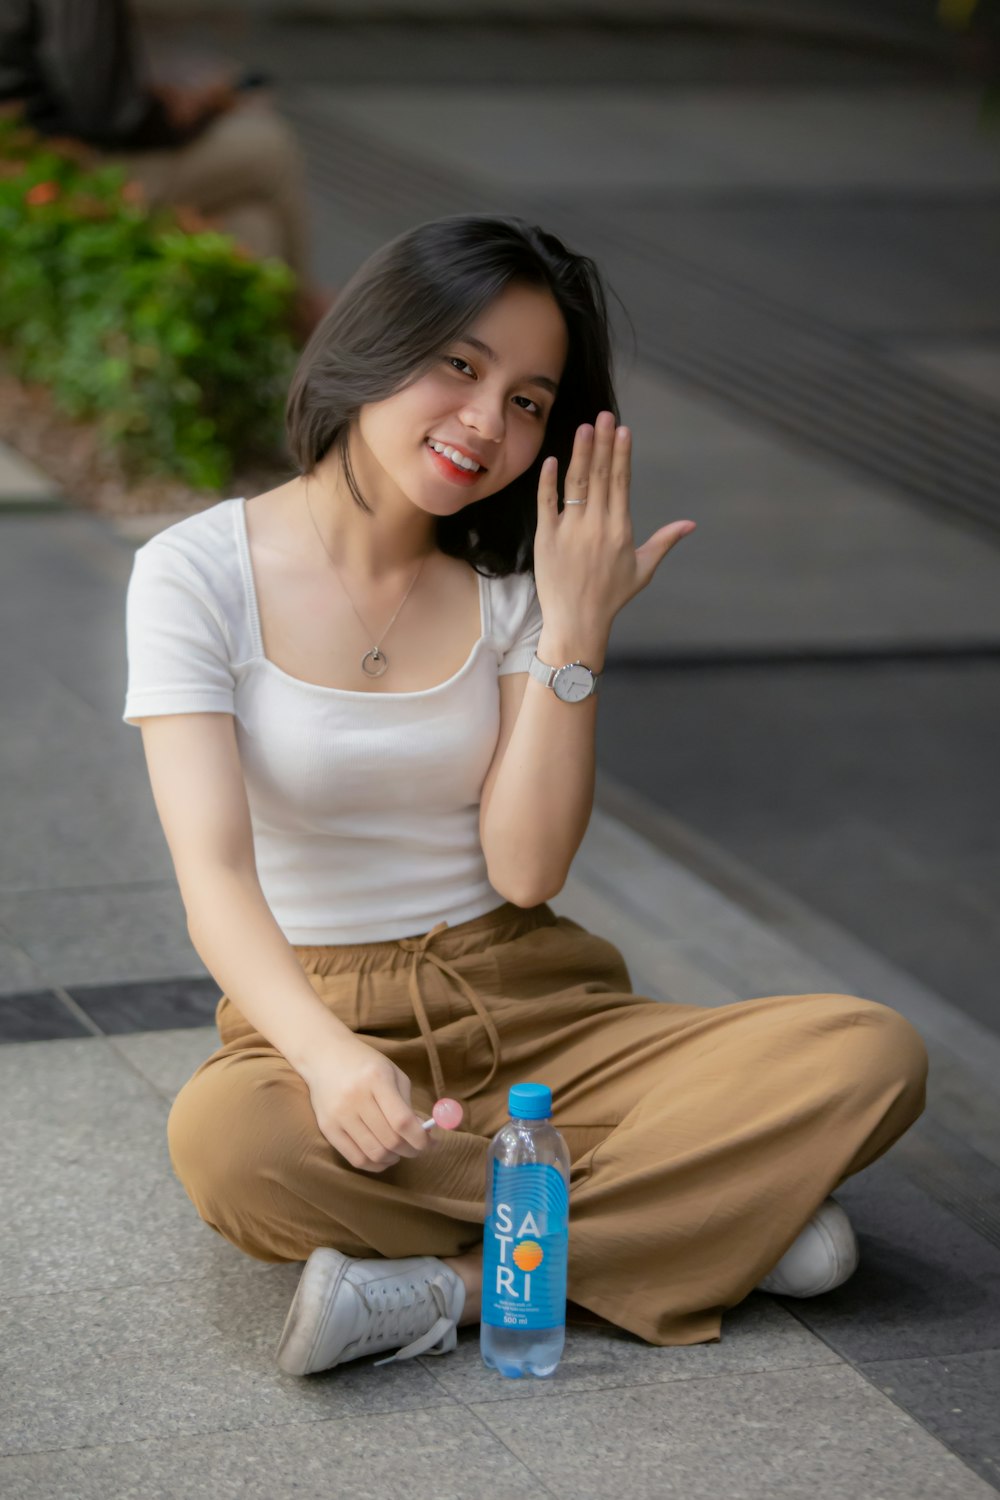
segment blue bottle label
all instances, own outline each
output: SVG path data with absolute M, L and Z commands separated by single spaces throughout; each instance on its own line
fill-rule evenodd
M 481 1320 L 497 1328 L 541 1330 L 564 1324 L 566 1306 L 568 1234 L 568 1187 L 557 1166 L 533 1162 L 508 1167 L 495 1160 L 493 1166 L 492 1210 L 484 1226 L 484 1265 Z

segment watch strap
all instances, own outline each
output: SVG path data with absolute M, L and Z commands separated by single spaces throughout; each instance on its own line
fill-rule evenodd
M 600 679 L 604 672 L 595 672 L 584 663 L 580 662 L 573 662 L 555 665 L 551 665 L 541 662 L 536 651 L 529 664 L 529 675 L 542 683 L 543 685 L 554 689 L 554 681 L 556 673 L 560 670 L 561 665 L 580 665 L 585 667 L 591 674 L 593 682 L 592 696 L 597 693 Z

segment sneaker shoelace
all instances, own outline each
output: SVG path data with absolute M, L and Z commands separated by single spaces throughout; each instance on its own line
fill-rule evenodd
M 419 1286 L 413 1283 L 391 1287 L 377 1285 L 366 1289 L 365 1298 L 370 1314 L 370 1327 L 360 1343 L 378 1342 L 389 1337 L 409 1337 L 416 1334 L 428 1311 L 437 1311 L 438 1315 L 430 1328 L 388 1357 L 374 1361 L 374 1366 L 427 1353 L 440 1354 L 449 1351 L 431 1348 L 451 1329 L 455 1329 L 455 1320 L 448 1315 L 445 1291 L 436 1280 Z

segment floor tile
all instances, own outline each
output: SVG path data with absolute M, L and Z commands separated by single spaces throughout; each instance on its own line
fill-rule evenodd
M 857 1366 L 868 1378 L 981 1475 L 1000 1490 L 1000 1432 L 997 1425 L 1000 1408 L 1000 1347 L 971 1354 L 889 1361 L 865 1362 Z M 1000 1336 L 1000 1323 L 994 1330 Z
M 42 976 L 37 966 L 25 952 L 14 942 L 0 935 L 0 996 L 25 992 L 37 989 Z
M 212 978 L 190 977 L 161 980 L 149 980 L 108 985 L 68 985 L 66 990 L 106 1035 L 174 1029 L 183 1027 L 202 1028 L 213 1022 L 221 990 Z
M 557 1497 L 619 1500 L 624 1482 L 634 1500 L 651 1500 L 669 1493 L 690 1500 L 718 1500 L 720 1494 L 738 1500 L 807 1500 L 816 1496 L 851 1494 L 882 1500 L 995 1500 L 995 1491 L 852 1369 L 831 1365 L 793 1370 L 724 1375 L 711 1380 L 681 1381 L 620 1391 L 580 1392 L 534 1404 L 517 1401 L 473 1404 L 472 1410 Z
M 294 1492 L 295 1500 L 323 1500 L 350 1495 L 355 1500 L 427 1500 L 520 1500 L 539 1493 L 533 1474 L 510 1451 L 502 1437 L 489 1432 L 465 1408 L 441 1405 L 437 1395 L 426 1409 L 357 1412 L 345 1418 L 338 1414 L 344 1385 L 358 1378 L 350 1368 L 296 1382 L 291 1399 L 310 1412 L 310 1419 L 289 1425 L 248 1429 L 47 1451 L 0 1460 L 0 1491 L 37 1500 L 104 1500 L 132 1495 L 167 1500 L 282 1500 Z M 376 1370 L 380 1383 L 384 1384 L 384 1370 Z M 420 1371 L 407 1371 L 418 1382 Z
M 275 1352 L 302 1265 L 259 1265 L 233 1251 L 231 1266 L 187 1280 L 136 1279 L 131 1285 L 20 1295 L 0 1302 L 0 1443 L 5 1454 L 143 1442 L 150 1439 L 248 1429 L 279 1429 L 290 1423 L 325 1423 L 331 1418 L 375 1418 L 388 1411 L 451 1406 L 455 1398 L 416 1360 L 376 1369 L 373 1357 L 303 1379 L 286 1375 L 275 1363 Z
M 22 1042 L 48 1041 L 64 1038 L 93 1036 L 93 1034 L 72 1012 L 61 997 L 48 990 L 36 990 L 0 995 L 0 1045 Z
M 203 977 L 207 973 L 191 943 L 182 902 L 176 883 L 154 883 L 145 887 L 126 884 L 89 890 L 82 888 L 0 893 L 0 922 L 36 964 L 46 979 L 65 986 L 135 982 L 150 979 L 172 979 L 179 974 Z
M 474 1340 L 464 1340 L 449 1360 L 433 1360 L 433 1373 L 444 1388 L 466 1403 L 553 1400 L 570 1391 L 585 1391 L 689 1381 L 706 1381 L 733 1373 L 840 1363 L 839 1356 L 811 1334 L 800 1338 L 792 1326 L 796 1320 L 766 1294 L 753 1294 L 724 1315 L 721 1341 L 687 1346 L 656 1347 L 609 1323 L 601 1327 L 567 1326 L 565 1350 L 553 1378 L 506 1379 L 482 1362 L 478 1330 Z
M 996 1348 L 1000 1317 L 1000 1250 L 910 1181 L 894 1163 L 891 1153 L 837 1187 L 834 1194 L 849 1214 L 858 1237 L 861 1257 L 859 1268 L 845 1284 L 818 1298 L 781 1300 L 783 1306 L 852 1363 L 976 1352 Z
M 163 1098 L 170 1103 L 194 1071 L 221 1045 L 217 1029 L 213 1025 L 155 1032 L 122 1033 L 112 1037 L 111 1045 L 138 1072 L 145 1077 Z
M 90 1039 L 0 1046 L 0 1201 L 0 1260 L 5 1298 L 82 1289 L 96 1291 L 157 1281 L 196 1279 L 239 1258 L 239 1253 L 200 1219 L 172 1168 L 167 1143 L 167 1103 L 105 1039 Z

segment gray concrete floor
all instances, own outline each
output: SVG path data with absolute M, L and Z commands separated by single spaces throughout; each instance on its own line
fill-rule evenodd
M 359 1495 L 600 1494 L 773 1497 L 877 1495 L 889 1500 L 972 1500 L 1000 1489 L 1000 1133 L 991 938 L 978 915 L 997 893 L 996 791 L 989 771 L 1000 598 L 995 532 L 938 488 L 908 489 L 903 441 L 852 450 L 830 378 L 804 409 L 773 375 L 763 409 L 716 357 L 722 334 L 739 326 L 748 370 L 762 318 L 780 352 L 793 313 L 820 368 L 892 374 L 915 403 L 933 386 L 949 403 L 928 473 L 966 410 L 988 463 L 998 350 L 989 257 L 1000 159 L 975 133 L 970 91 L 885 58 L 810 57 L 775 43 L 755 50 L 752 85 L 741 80 L 739 47 L 703 39 L 675 52 L 638 35 L 553 32 L 530 48 L 508 34 L 489 48 L 489 78 L 469 80 L 475 30 L 364 34 L 295 29 L 265 35 L 309 157 L 322 276 L 335 284 L 396 229 L 464 204 L 530 211 L 599 253 L 638 327 L 638 356 L 622 373 L 622 413 L 636 431 L 635 532 L 690 513 L 700 526 L 616 624 L 598 736 L 602 771 L 595 814 L 566 889 L 552 905 L 620 945 L 638 993 L 713 1006 L 764 993 L 859 992 L 895 1006 L 919 1027 L 933 1057 L 927 1114 L 883 1159 L 838 1190 L 862 1242 L 860 1271 L 828 1297 L 796 1301 L 753 1294 L 726 1316 L 721 1344 L 657 1351 L 613 1329 L 573 1327 L 556 1381 L 515 1390 L 489 1379 L 468 1328 L 454 1356 L 374 1371 L 367 1361 L 303 1383 L 280 1376 L 271 1356 L 298 1270 L 251 1263 L 204 1228 L 170 1169 L 163 1126 L 172 1096 L 214 1045 L 214 986 L 191 948 L 136 733 L 123 725 L 123 598 L 136 534 L 81 513 L 0 515 L 0 689 L 6 705 L 0 907 L 0 1114 L 4 1182 L 0 1490 L 21 1496 L 327 1495 L 339 1486 Z M 711 339 L 687 329 L 683 360 L 660 336 L 657 255 L 714 297 Z

